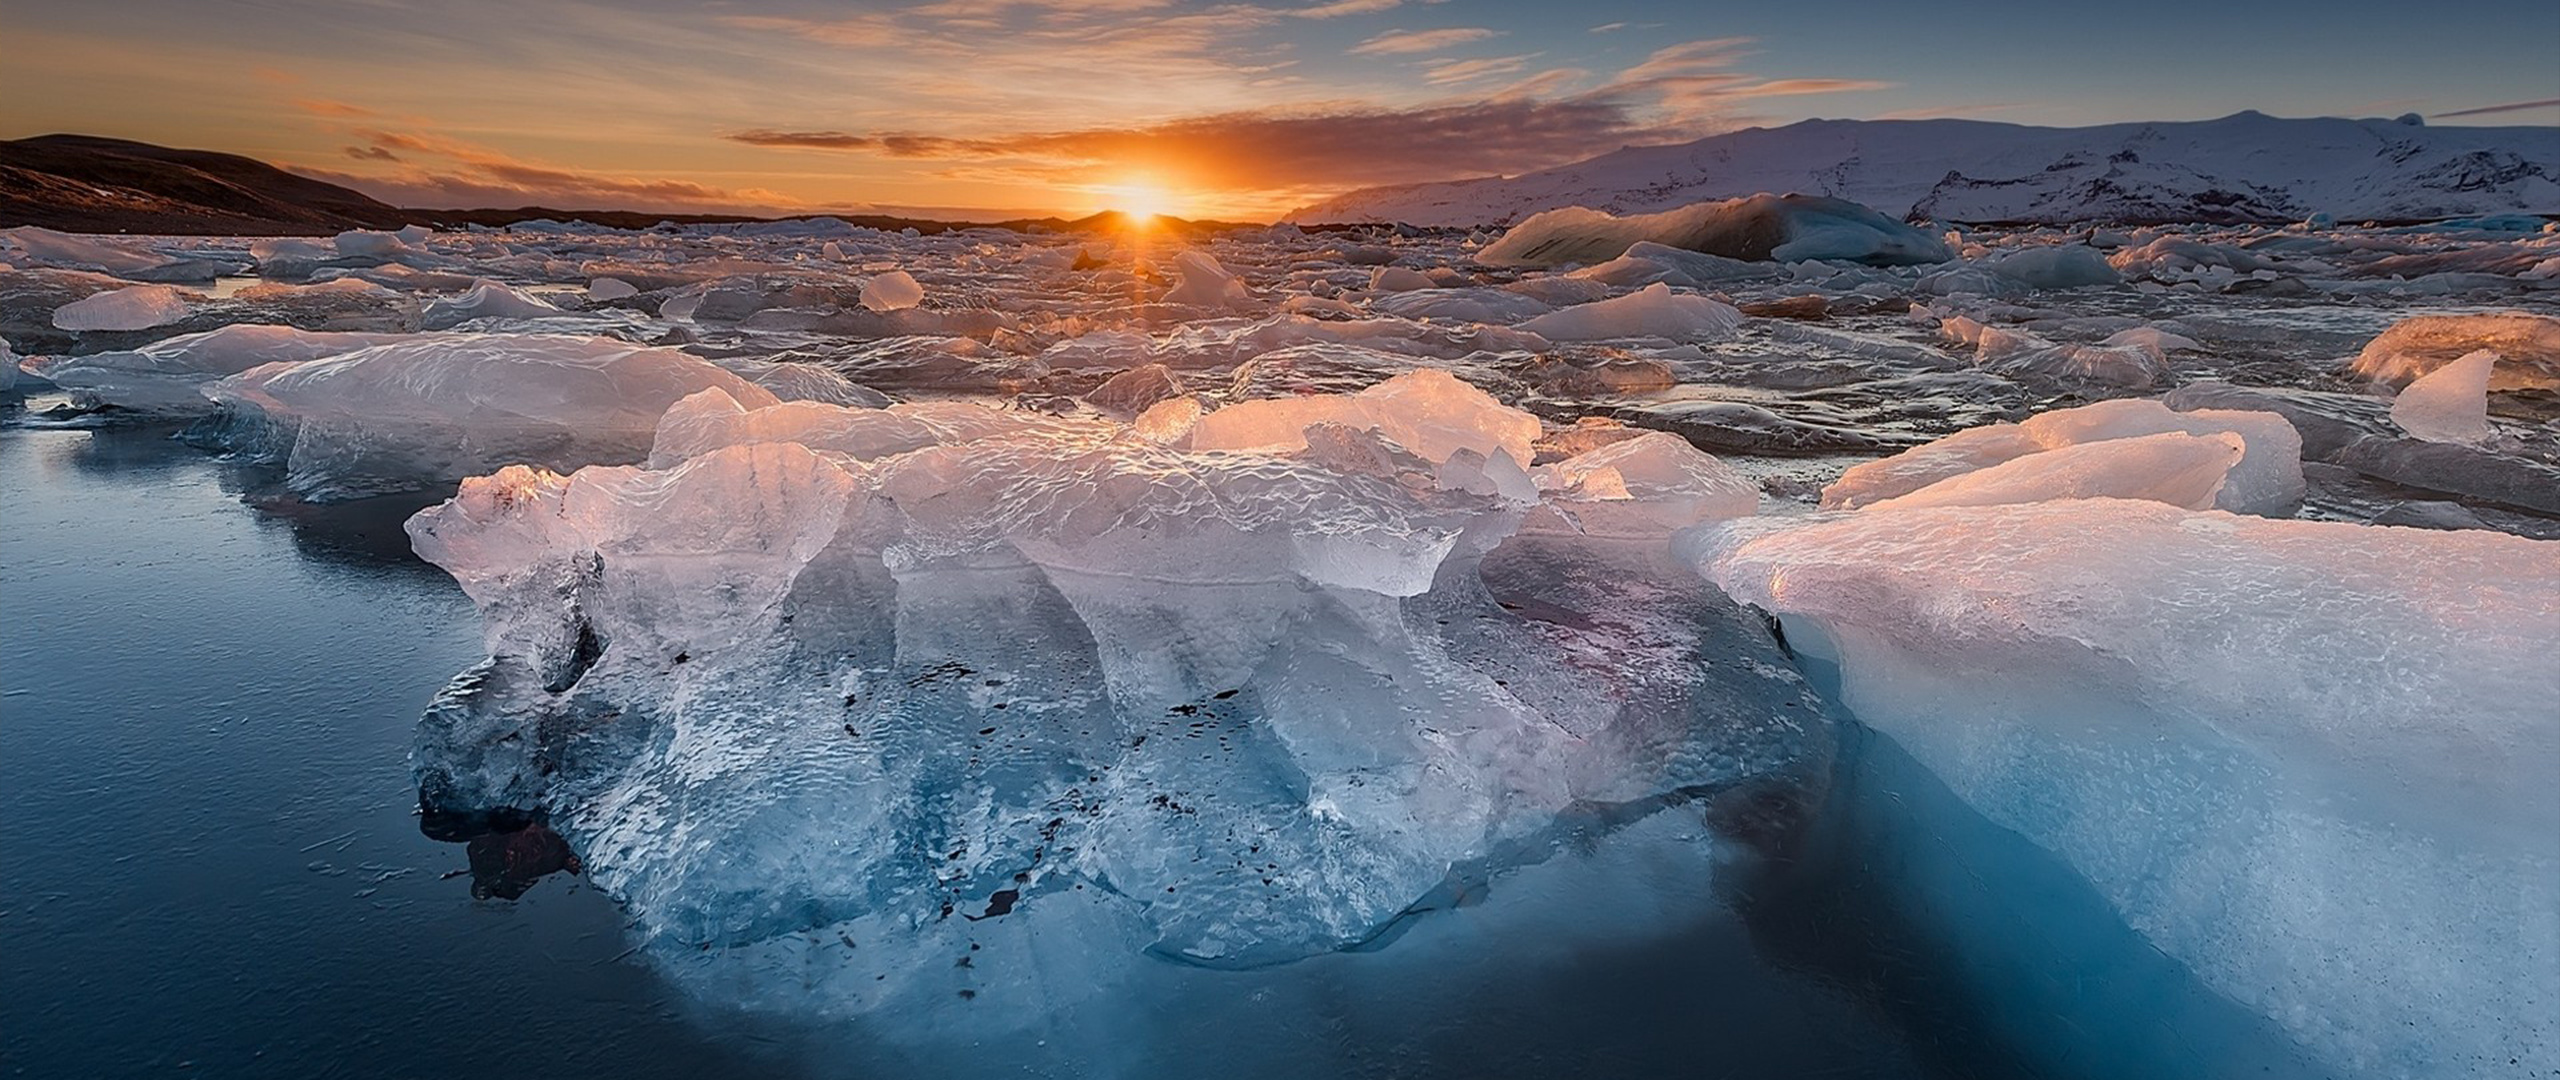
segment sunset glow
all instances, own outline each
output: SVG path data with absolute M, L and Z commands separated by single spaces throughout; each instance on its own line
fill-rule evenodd
M 2459 124 L 2556 122 L 2545 32 L 2477 35 L 2464 26 L 2555 27 L 2545 5 L 2483 0 L 2453 18 L 2393 18 L 2388 34 L 2355 10 L 2306 24 L 2285 10 L 2200 8 L 2223 32 L 2196 42 L 2177 12 L 2060 7 L 2033 19 L 2001 19 L 1984 4 L 1684 7 L 1611 0 L 1582 5 L 1404 0 L 1123 0 L 809 4 L 760 0 L 722 5 L 372 4 L 360 16 L 310 0 L 222 3 L 137 0 L 125 4 L 14 4 L 7 20 L 19 80 L 78 92 L 0 94 L 0 138 L 73 131 L 241 153 L 407 206 L 590 207 L 668 211 L 875 212 L 982 219 L 1079 213 L 1135 201 L 1095 195 L 1140 172 L 1164 196 L 1145 209 L 1192 218 L 1262 221 L 1353 188 L 1532 171 L 1615 150 L 1809 118 L 1957 117 L 2057 125 L 2217 116 L 2245 105 L 2280 115 L 2386 116 L 2413 110 Z M 2064 60 L 2096 43 L 2148 63 L 2101 75 Z M 2279 37 L 2301 43 L 2283 56 L 2231 51 L 2227 43 Z

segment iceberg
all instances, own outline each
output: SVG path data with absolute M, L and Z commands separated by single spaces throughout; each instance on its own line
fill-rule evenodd
M 2249 518 L 2140 501 L 2089 499 L 1989 507 L 1929 507 L 1800 520 L 1747 519 L 1691 533 L 1689 553 L 1732 596 L 1775 612 L 1797 653 L 1836 670 L 1843 705 L 1905 747 L 1974 809 L 2070 864 L 2147 940 L 2224 995 L 2280 1026 L 2333 1075 L 2417 1076 L 2560 1068 L 2560 879 L 2560 809 L 2548 786 L 2560 763 L 2560 669 L 2547 661 L 2560 632 L 2560 545 L 2495 534 Z
M 231 451 L 284 466 L 286 489 L 308 501 L 326 502 L 435 487 L 518 462 L 572 470 L 586 464 L 639 462 L 648 455 L 660 416 L 679 400 L 701 390 L 718 389 L 738 401 L 770 406 L 778 401 L 770 392 L 691 354 L 603 338 L 526 334 L 423 334 L 308 361 L 268 363 L 214 382 L 203 390 L 220 408 L 202 438 Z
M 2487 442 L 2491 435 L 2487 412 L 2487 392 L 2499 354 L 2482 348 L 2418 377 L 2402 388 L 2393 401 L 2390 414 L 2394 423 L 2413 437 L 2435 442 L 2475 444 Z
M 181 321 L 190 313 L 184 293 L 169 285 L 136 285 L 91 295 L 55 310 L 51 321 L 56 328 L 73 331 L 128 331 L 148 329 Z
M 2400 386 L 2482 349 L 2499 355 L 2487 388 L 2494 391 L 2560 387 L 2560 317 L 2519 312 L 2473 315 L 2419 315 L 2400 320 L 2366 345 L 2352 364 L 2354 375 Z
M 1547 469 L 1545 496 L 1519 466 L 1538 421 L 1422 371 L 1351 398 L 1225 421 L 1213 410 L 1170 446 L 1123 426 L 940 402 L 861 411 L 801 402 L 752 406 L 708 390 L 671 409 L 646 467 L 501 468 L 409 522 L 417 552 L 452 573 L 482 610 L 491 659 L 456 679 L 422 721 L 417 764 L 429 808 L 544 810 L 675 971 L 747 1000 L 776 994 L 835 1015 L 941 1014 L 957 986 L 1083 997 L 1141 963 L 1257 968 L 1376 944 L 1586 828 L 1605 832 L 1676 808 L 1687 829 L 1803 802 L 1829 762 L 1830 716 L 1754 617 L 1666 558 L 1670 531 L 1751 507 L 1748 485 L 1677 439 L 1620 442 L 1608 459 Z M 822 965 L 789 959 L 803 942 L 827 942 Z M 1522 528 L 1550 495 L 1561 514 Z
M 2212 507 L 2232 468 L 2244 458 L 2246 443 L 2231 431 L 2202 435 L 2168 432 L 2071 445 L 2031 454 L 1935 482 L 1916 491 L 1876 502 L 1867 508 L 1871 512 L 1920 507 L 1995 505 L 2089 498 L 2145 499 L 2193 510 Z
M 875 312 L 888 312 L 914 307 L 921 303 L 924 297 L 923 287 L 905 270 L 892 270 L 865 281 L 860 290 L 859 301 L 862 307 Z
M 429 303 L 424 310 L 422 325 L 427 330 L 447 330 L 469 321 L 480 319 L 534 319 L 559 316 L 565 313 L 562 309 L 540 298 L 497 282 L 483 279 L 479 281 L 458 297 L 439 299 Z
M 1554 341 L 1581 341 L 1639 337 L 1659 337 L 1682 341 L 1715 340 L 1730 337 L 1743 318 L 1739 309 L 1709 297 L 1673 292 L 1668 285 L 1657 282 L 1624 296 L 1562 308 L 1526 320 L 1514 328 Z
M 1477 255 L 1479 261 L 1494 266 L 1555 266 L 1572 263 L 1599 264 L 1628 255 L 1635 244 L 1646 242 L 1743 261 L 1843 260 L 1882 266 L 1937 263 L 1953 256 L 1942 238 L 1845 199 L 1795 194 L 1780 196 L 1763 193 L 1742 198 L 1701 203 L 1657 213 L 1622 217 L 1580 206 L 1551 210 L 1524 219 Z
M 1163 298 L 1164 303 L 1204 307 L 1235 307 L 1249 302 L 1250 295 L 1244 283 L 1209 253 L 1196 250 L 1186 250 L 1176 254 L 1173 259 L 1177 283 Z
M 160 416 L 194 416 L 215 412 L 216 404 L 201 391 L 214 381 L 263 365 L 306 361 L 367 347 L 414 339 L 410 335 L 309 331 L 287 326 L 233 324 L 209 331 L 172 337 L 131 350 L 34 358 L 29 362 L 34 371 L 73 395 L 75 403 L 91 408 L 107 407 Z
M 1969 429 L 1889 457 L 1853 466 L 1820 493 L 1824 509 L 1853 509 L 1881 504 L 1967 475 L 2074 447 L 2104 447 L 2051 465 L 2052 497 L 2082 497 L 2063 493 L 2085 483 L 2122 484 L 2153 474 L 2165 480 L 2192 466 L 2210 472 L 2215 453 L 2193 444 L 2152 443 L 2154 452 L 2180 446 L 2166 457 L 2147 458 L 2135 447 L 2114 445 L 2120 441 L 2170 433 L 2201 437 L 2236 436 L 2240 454 L 2220 475 L 2220 486 L 2208 492 L 2213 507 L 2244 514 L 2287 515 L 2303 497 L 2302 436 L 2283 414 L 2239 408 L 2177 411 L 2157 399 L 2122 399 L 2043 413 L 2016 424 L 2001 423 Z M 2000 486 L 2014 493 L 2037 488 L 2010 486 L 2043 470 L 2041 465 L 2001 473 Z M 2129 456 L 2126 461 L 2109 461 L 2118 450 Z M 2182 506 L 2191 500 L 2181 497 L 2165 500 Z M 2098 482 L 2103 472 L 2116 475 Z

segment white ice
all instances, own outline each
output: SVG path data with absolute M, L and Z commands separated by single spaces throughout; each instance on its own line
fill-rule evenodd
M 166 285 L 136 285 L 92 295 L 59 308 L 53 312 L 51 323 L 59 329 L 75 331 L 136 331 L 185 320 L 189 312 L 186 296 L 174 287 Z
M 2396 425 L 2414 437 L 2435 442 L 2481 444 L 2492 436 L 2487 413 L 2487 393 L 2500 354 L 2481 348 L 2416 378 L 2398 392 L 2389 414 Z
M 1648 242 L 1740 260 L 1841 260 L 1886 265 L 1940 262 L 1951 254 L 1939 237 L 1846 200 L 1794 194 L 1776 196 L 1763 193 L 1744 198 L 1700 203 L 1658 213 L 1623 217 L 1579 206 L 1547 211 L 1522 220 L 1477 256 L 1488 265 L 1531 266 L 1604 263 L 1628 254 L 1633 244 Z
M 2272 412 L 2214 409 L 2178 412 L 2153 399 L 2120 399 L 2043 413 L 2018 424 L 1995 424 L 1964 431 L 1886 458 L 1855 465 L 1822 491 L 1823 507 L 1847 509 L 1871 506 L 1970 474 L 2073 447 L 2100 448 L 2051 465 L 2056 497 L 2070 497 L 2071 476 L 2093 467 L 2116 474 L 2108 484 L 2140 483 L 2145 475 L 2156 475 L 2174 491 L 2186 491 L 2174 479 L 2213 460 L 2217 452 L 2178 443 L 2186 449 L 2166 456 L 2146 456 L 2116 442 L 2171 432 L 2202 437 L 2230 434 L 2240 441 L 2240 454 L 2218 488 L 2207 492 L 2213 506 L 2242 514 L 2287 515 L 2304 494 L 2301 436 L 2283 416 Z M 2003 485 L 2040 473 L 2039 465 L 2001 473 Z M 2120 451 L 2127 456 L 2123 461 L 2109 460 Z
M 2089 500 L 1872 512 L 1801 522 L 1751 518 L 1695 537 L 1700 566 L 1735 597 L 1780 614 L 1798 651 L 1838 664 L 1845 702 L 1864 722 L 1890 734 L 1976 809 L 2069 862 L 2147 939 L 2225 995 L 2281 1025 L 2331 1071 L 2349 1075 L 2426 1076 L 2560 1068 L 2560 872 L 2560 808 L 2548 786 L 2560 769 L 2560 667 L 2548 662 L 2560 629 L 2560 545 L 2493 534 L 2254 519 L 2142 501 Z
M 1666 338 L 1678 341 L 1712 340 L 1730 336 L 1741 321 L 1741 313 L 1730 305 L 1705 296 L 1675 292 L 1667 285 L 1657 282 L 1627 295 L 1559 309 L 1524 321 L 1515 328 L 1554 341 L 1581 341 L 1644 337 Z

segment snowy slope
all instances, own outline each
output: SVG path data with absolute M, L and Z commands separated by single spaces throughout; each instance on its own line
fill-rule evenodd
M 2545 127 L 2425 127 L 2410 117 L 2400 120 L 2284 119 L 2246 111 L 2216 120 L 2056 128 L 1960 120 L 1884 121 L 1813 120 L 1778 128 L 1746 129 L 1679 145 L 1627 148 L 1574 164 L 1519 176 L 1360 189 L 1301 209 L 1289 216 L 1300 223 L 1398 221 L 1422 225 L 1506 225 L 1538 211 L 1577 205 L 1623 213 L 1657 211 L 1702 200 L 1791 191 L 1846 197 L 1896 216 L 1968 223 L 2053 223 L 2290 222 L 2325 213 L 2341 221 L 2426 219 L 2507 211 L 2560 214 L 2560 129 Z

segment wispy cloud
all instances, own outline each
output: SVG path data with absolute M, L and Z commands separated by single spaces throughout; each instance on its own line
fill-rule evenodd
M 544 205 L 568 209 L 630 209 L 667 212 L 732 210 L 742 207 L 785 209 L 800 201 L 758 188 L 730 189 L 679 179 L 614 176 L 531 162 L 487 147 L 427 131 L 364 130 L 358 133 L 365 143 L 341 148 L 345 156 L 361 161 L 397 164 L 401 167 L 387 173 L 352 174 L 309 167 L 293 168 L 297 173 L 349 186 L 398 205 L 438 208 Z
M 1433 85 L 1453 85 L 1482 79 L 1516 74 L 1525 68 L 1528 62 L 1540 54 L 1531 53 L 1504 57 L 1430 61 L 1425 63 L 1425 81 Z
M 1401 6 L 1402 0 L 1333 0 L 1333 2 L 1320 4 L 1315 6 L 1288 10 L 1287 14 L 1298 18 L 1315 19 L 1327 19 L 1392 10 Z
M 1428 53 L 1495 37 L 1498 32 L 1488 28 L 1462 27 L 1415 31 L 1393 30 L 1377 35 L 1351 47 L 1347 52 L 1357 55 L 1403 55 Z
M 2487 106 L 2434 114 L 2441 118 L 2448 118 L 2516 112 L 2560 107 L 2560 98 L 2555 98 Z

